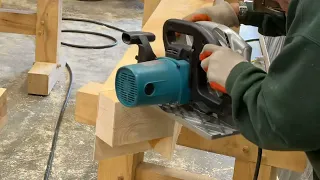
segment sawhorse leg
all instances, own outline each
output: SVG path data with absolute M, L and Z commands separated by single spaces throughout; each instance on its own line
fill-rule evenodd
M 6 89 L 0 88 L 0 132 L 3 126 L 4 127 L 7 121 L 7 94 Z
M 256 165 L 256 163 L 243 161 L 236 159 L 235 163 L 234 170 L 233 180 L 242 180 L 246 179 L 250 180 L 253 179 L 254 174 Z M 275 180 L 277 179 L 276 168 L 271 166 L 263 165 L 261 165 L 260 168 L 259 173 L 258 180 Z
M 134 180 L 135 178 L 135 172 L 138 165 L 142 162 L 144 157 L 144 153 L 138 153 L 136 154 L 121 156 L 111 159 L 104 160 L 99 162 L 98 175 L 98 180 Z
M 36 39 L 36 43 L 35 62 L 28 74 L 28 94 L 45 95 L 49 95 L 53 87 L 58 79 L 60 74 L 62 73 L 65 66 L 65 62 L 63 62 L 59 59 L 60 39 L 59 40 L 60 32 L 60 26 L 62 18 L 62 0 L 38 0 L 37 7 Z

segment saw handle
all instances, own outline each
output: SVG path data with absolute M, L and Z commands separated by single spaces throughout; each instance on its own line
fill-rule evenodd
M 211 88 L 218 91 L 223 93 L 226 94 L 227 94 L 227 92 L 225 88 L 226 87 L 224 87 L 218 83 L 214 82 L 209 82 Z M 205 51 L 202 53 L 201 53 L 199 57 L 200 61 L 202 61 L 213 54 L 211 53 L 213 52 Z M 209 70 L 206 68 L 203 70 L 206 72 Z

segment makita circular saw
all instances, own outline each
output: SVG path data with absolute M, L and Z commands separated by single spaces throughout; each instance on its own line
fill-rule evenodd
M 139 52 L 136 58 L 138 63 L 121 67 L 117 72 L 115 83 L 116 93 L 120 103 L 127 107 L 132 107 L 152 105 L 157 105 L 166 112 L 175 114 L 183 119 L 180 123 L 203 136 L 210 139 L 232 135 L 238 133 L 232 119 L 231 100 L 230 96 L 211 88 L 207 80 L 206 72 L 202 69 L 199 57 L 202 50 L 205 44 L 213 44 L 228 47 L 244 56 L 249 62 L 252 49 L 238 34 L 228 27 L 212 22 L 199 22 L 195 23 L 177 19 L 168 19 L 163 26 L 163 39 L 165 50 L 165 57 L 156 57 L 150 45 L 156 38 L 154 34 L 146 32 L 129 32 L 123 33 L 122 40 L 128 44 L 135 44 L 139 46 Z

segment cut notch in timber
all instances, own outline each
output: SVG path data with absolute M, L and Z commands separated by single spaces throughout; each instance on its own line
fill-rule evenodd
M 28 73 L 28 93 L 30 94 L 43 95 L 49 95 L 53 87 L 58 79 L 64 68 L 60 67 L 62 66 L 57 66 L 57 64 L 53 63 L 36 62 Z
M 7 121 L 7 93 L 6 89 L 2 88 L 0 88 L 0 132 L 1 130 L 5 125 Z
M 29 11 L 5 9 L 0 8 L 0 32 L 11 33 L 23 34 L 30 35 L 35 35 L 36 33 L 37 14 L 35 12 Z

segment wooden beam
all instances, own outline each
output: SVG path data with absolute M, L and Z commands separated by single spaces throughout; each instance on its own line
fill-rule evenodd
M 99 162 L 98 173 L 98 180 L 135 180 L 135 177 L 136 167 L 143 161 L 144 153 L 136 153 L 138 154 L 134 154 L 123 156 L 101 161 Z
M 213 180 L 213 179 L 206 176 L 192 173 L 175 169 L 156 165 L 155 164 L 145 163 L 141 163 L 137 168 L 136 172 L 136 176 L 135 180 Z
M 28 93 L 30 94 L 43 95 L 49 95 L 52 89 L 59 77 L 62 73 L 64 68 L 61 67 L 54 63 L 36 62 L 28 73 Z
M 100 137 L 96 137 L 95 142 L 94 159 L 99 161 L 107 159 L 116 158 L 114 157 L 124 156 L 132 154 L 146 151 L 152 149 L 152 142 L 146 141 L 120 146 L 116 147 L 112 147 L 110 146 L 99 138 Z
M 249 180 L 253 179 L 255 170 L 256 163 L 243 161 L 236 159 L 234 169 L 233 180 Z M 258 180 L 277 180 L 277 169 L 271 166 L 261 165 L 260 168 L 259 173 Z
M 161 0 L 144 0 L 144 9 L 143 21 L 142 23 L 144 27 L 145 24 L 153 13 L 157 7 Z
M 206 139 L 191 131 L 186 128 L 182 128 L 181 133 L 178 139 L 178 144 L 184 146 L 225 155 L 237 158 L 237 159 L 249 162 L 256 162 L 257 154 L 257 146 L 256 146 L 247 140 L 241 135 L 232 136 L 219 139 L 215 140 L 210 140 Z M 275 167 L 287 169 L 299 172 L 303 172 L 305 170 L 307 163 L 306 156 L 304 152 L 275 151 L 264 150 L 261 164 Z
M 35 60 L 36 62 L 28 74 L 28 94 L 45 95 L 49 95 L 60 75 L 62 73 L 66 63 L 59 60 L 60 38 L 59 40 L 60 33 L 60 29 L 62 18 L 62 0 L 38 0 L 37 7 L 36 39 L 36 50 L 35 54 L 36 58 Z M 44 70 L 40 69 L 44 67 Z M 59 69 L 59 71 L 56 70 Z M 41 84 L 38 83 L 41 82 Z
M 37 12 L 36 35 L 36 62 L 41 62 L 60 63 L 59 58 L 60 38 L 59 40 L 60 33 L 60 29 L 62 18 L 62 0 L 37 0 Z
M 157 107 L 150 106 L 148 107 L 144 107 L 128 108 L 124 106 L 119 102 L 117 98 L 114 90 L 108 90 L 110 91 L 105 91 L 100 94 L 98 110 L 98 116 L 96 124 L 96 136 L 97 136 L 112 147 L 125 145 L 126 144 L 136 143 L 144 141 L 149 140 L 172 136 L 174 128 L 175 121 L 171 118 L 170 114 L 165 113 Z
M 0 132 L 3 127 L 4 127 L 7 122 L 7 93 L 6 89 L 2 88 L 0 88 Z
M 91 125 L 96 125 L 96 123 L 98 108 L 99 93 L 103 91 L 103 84 L 97 83 L 92 82 L 84 86 L 77 91 L 76 98 L 77 102 L 75 108 L 75 120 L 80 123 Z
M 31 11 L 14 10 L 8 9 L 0 9 L 0 32 L 13 33 L 31 35 L 35 35 L 36 31 L 36 27 L 37 17 L 36 13 Z

